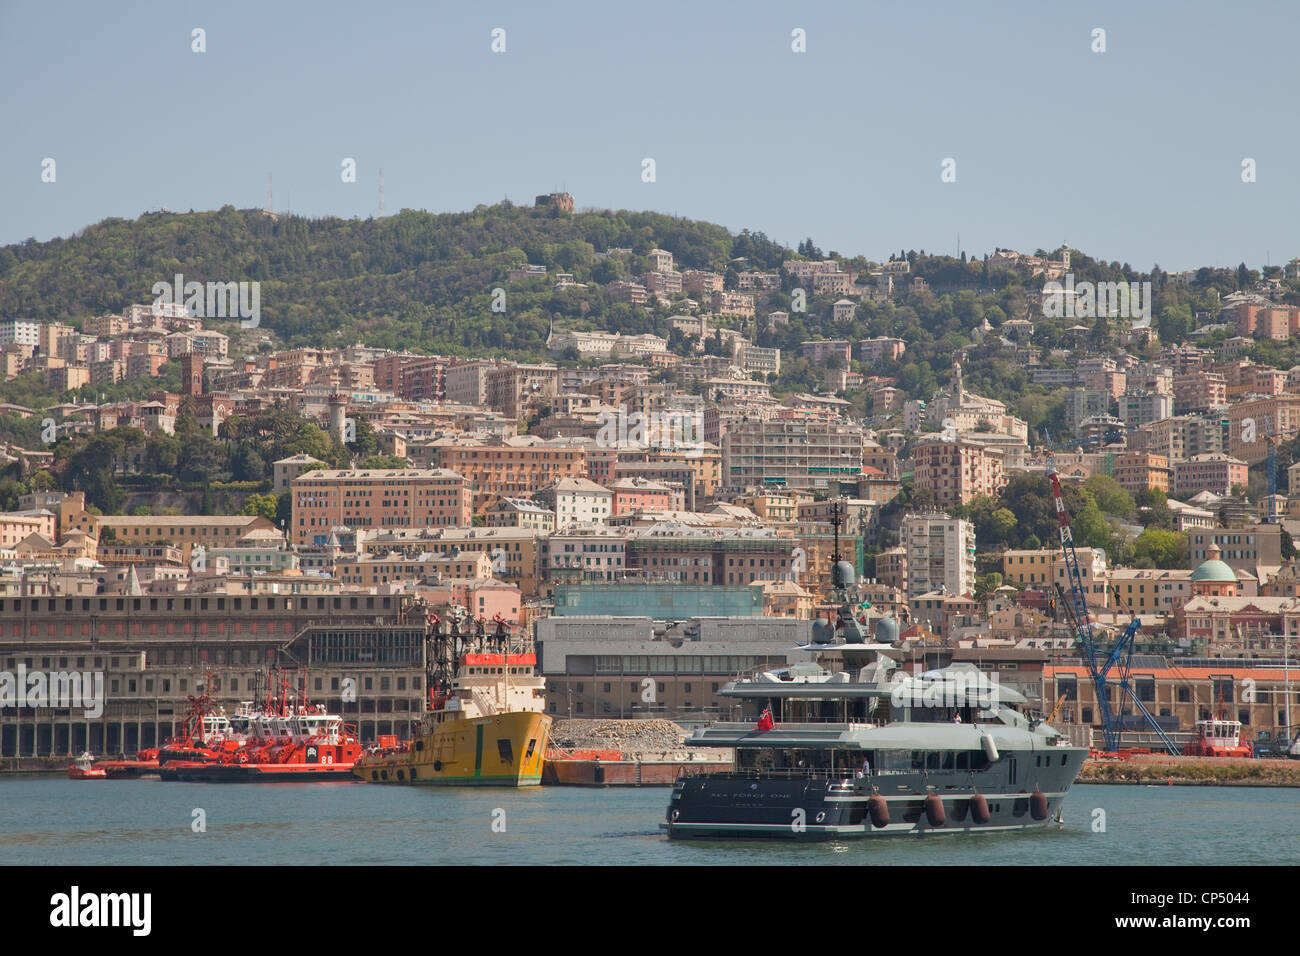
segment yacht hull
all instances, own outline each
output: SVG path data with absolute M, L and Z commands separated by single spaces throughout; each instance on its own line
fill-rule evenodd
M 963 832 L 992 832 L 1030 829 L 1056 823 L 1066 794 L 1087 755 L 1080 748 L 1055 748 L 1045 756 L 1050 766 L 1035 766 L 1035 754 L 1003 754 L 1003 759 L 978 772 L 877 774 L 870 777 L 797 778 L 728 773 L 681 779 L 675 783 L 663 828 L 671 839 L 777 839 L 808 841 Z

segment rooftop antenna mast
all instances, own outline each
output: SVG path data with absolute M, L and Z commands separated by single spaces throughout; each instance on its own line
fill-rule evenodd
M 384 215 L 385 211 L 384 190 L 384 178 L 383 169 L 379 168 L 378 199 L 378 214 L 381 219 Z
M 830 517 L 834 532 L 832 562 L 837 563 L 842 560 L 839 543 L 840 530 L 844 515 L 844 512 L 840 504 L 840 499 L 836 498 L 832 503 L 830 511 Z

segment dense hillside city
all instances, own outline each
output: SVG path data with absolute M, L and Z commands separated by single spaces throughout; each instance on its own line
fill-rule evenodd
M 837 547 L 860 575 L 863 618 L 895 617 L 905 645 L 995 671 L 1075 727 L 1097 721 L 1081 678 L 1049 471 L 1059 475 L 1095 621 L 1104 636 L 1141 617 L 1139 692 L 1161 717 L 1194 722 L 1233 693 L 1229 668 L 1282 657 L 1300 626 L 1299 497 L 1287 494 L 1300 457 L 1300 260 L 1261 269 L 1139 270 L 1067 248 L 950 256 L 902 249 L 878 260 L 667 216 L 579 209 L 561 192 L 458 214 L 315 220 L 235 208 L 100 222 L 71 238 L 0 249 L 0 441 L 0 612 L 0 665 L 104 667 L 114 695 L 134 698 L 101 726 L 38 720 L 4 725 L 0 756 L 146 747 L 164 735 L 203 672 L 210 690 L 235 699 L 268 662 L 309 665 L 319 697 L 341 709 L 340 680 L 358 666 L 370 696 L 360 717 L 363 739 L 409 731 L 424 705 L 422 671 L 400 642 L 411 603 L 538 634 L 548 710 L 555 715 L 705 717 L 726 711 L 718 687 L 736 673 L 778 661 L 825 607 Z M 1265 694 L 1234 709 L 1247 726 L 1276 727 L 1284 720 Z M 53 640 L 79 632 L 95 649 L 69 657 Z

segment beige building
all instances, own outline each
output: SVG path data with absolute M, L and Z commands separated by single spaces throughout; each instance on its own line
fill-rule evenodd
M 535 492 L 564 477 L 583 477 L 586 473 L 586 449 L 581 445 L 564 442 L 544 442 L 534 437 L 521 436 L 489 442 L 477 440 L 447 440 L 434 442 L 430 447 L 431 464 L 463 474 L 474 486 L 473 513 L 481 513 L 491 503 L 501 497 L 533 496 Z
M 93 536 L 103 544 L 107 534 L 117 543 L 132 545 L 161 542 L 179 547 L 188 563 L 195 547 L 202 546 L 207 549 L 232 546 L 237 540 L 256 530 L 276 530 L 273 522 L 262 516 L 198 516 L 194 515 L 158 516 L 100 516 L 83 510 L 69 516 L 67 528 L 75 528 Z
M 341 526 L 377 529 L 400 528 L 457 527 L 470 525 L 472 517 L 472 484 L 459 473 L 444 469 L 358 469 L 354 470 L 319 470 L 304 473 L 291 481 L 293 541 L 300 547 L 326 545 L 332 527 Z
M 326 463 L 307 454 L 298 454 L 273 462 L 273 490 L 277 495 L 289 491 L 291 482 L 309 466 L 326 467 Z
M 930 491 L 934 494 L 934 506 L 944 509 L 965 505 L 978 496 L 995 497 L 1004 484 L 1002 451 L 959 436 L 954 442 L 938 438 L 919 443 L 914 451 L 915 475 L 915 487 L 917 491 Z

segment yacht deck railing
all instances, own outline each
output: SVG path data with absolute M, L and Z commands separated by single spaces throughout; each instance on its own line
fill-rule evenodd
M 859 770 L 843 768 L 787 768 L 783 769 L 763 768 L 744 768 L 711 774 L 711 777 L 743 779 L 820 779 L 852 782 L 858 779 Z

